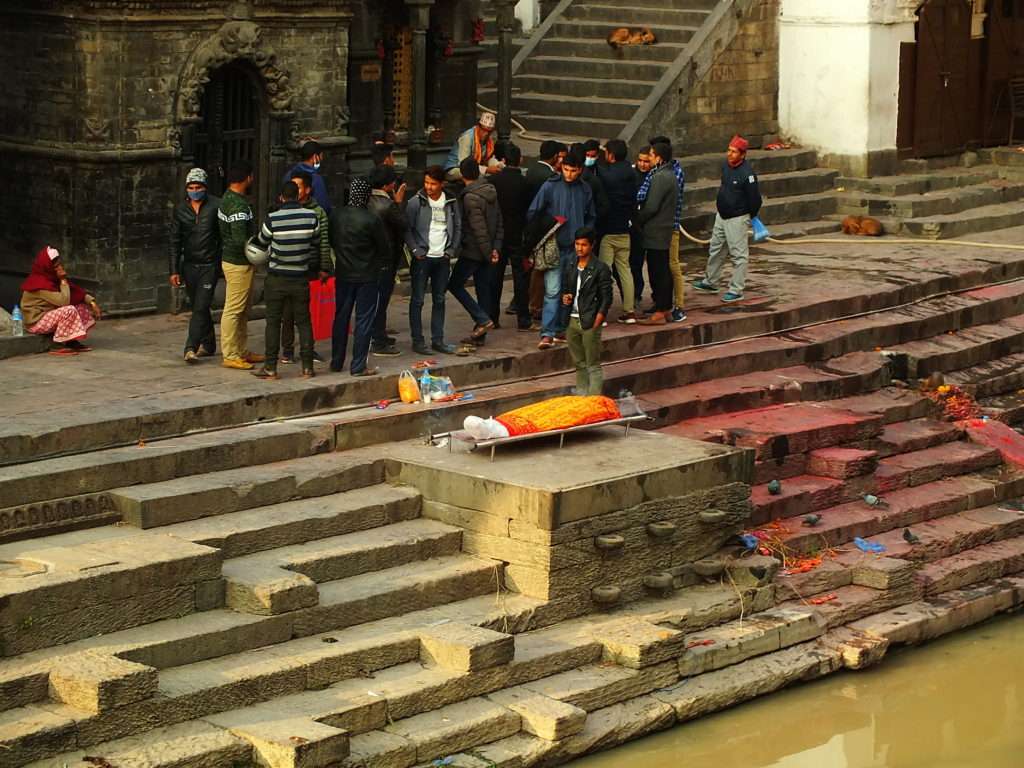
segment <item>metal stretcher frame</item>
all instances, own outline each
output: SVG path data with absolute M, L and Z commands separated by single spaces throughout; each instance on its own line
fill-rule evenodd
M 642 413 L 634 415 L 556 430 L 550 430 L 511 437 L 477 440 L 462 430 L 436 435 L 431 435 L 431 440 L 445 437 L 449 437 L 449 450 L 452 450 L 452 438 L 471 445 L 471 451 L 480 448 L 490 448 L 490 461 L 494 460 L 496 448 L 504 445 L 559 435 L 559 448 L 564 447 L 564 439 L 567 434 L 589 430 L 602 427 L 621 425 L 625 426 L 624 437 L 628 436 L 631 425 L 636 422 L 651 419 L 648 415 Z

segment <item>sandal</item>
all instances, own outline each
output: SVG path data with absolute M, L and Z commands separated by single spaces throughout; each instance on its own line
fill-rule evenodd
M 265 368 L 262 368 L 251 372 L 253 376 L 263 380 L 278 380 L 280 375 L 274 370 L 269 370 Z
M 487 323 L 476 326 L 470 335 L 471 338 L 476 339 L 486 335 L 491 330 L 495 329 L 495 323 L 489 320 Z
M 351 375 L 355 377 L 368 377 L 377 375 L 378 371 L 378 368 L 372 368 L 368 367 L 358 372 L 353 372 Z
M 469 356 L 473 354 L 477 351 L 476 346 L 471 344 L 461 344 L 455 351 L 456 356 L 464 357 Z
M 53 348 L 48 351 L 49 354 L 57 356 L 75 356 L 80 353 L 72 348 L 62 347 L 60 348 Z

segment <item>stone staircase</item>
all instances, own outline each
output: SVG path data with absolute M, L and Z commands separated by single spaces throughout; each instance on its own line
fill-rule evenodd
M 481 44 L 482 52 L 478 60 L 477 73 L 478 93 L 492 93 L 497 83 L 498 53 L 498 42 L 499 30 L 497 24 L 496 10 L 491 0 L 482 0 L 480 12 L 485 24 L 484 28 L 485 38 Z M 522 23 L 517 17 L 515 21 L 513 44 L 513 56 L 528 38 L 524 34 Z
M 393 443 L 454 426 L 467 413 L 502 409 L 568 390 L 571 376 L 530 377 L 479 390 L 471 404 L 356 409 L 103 449 L 126 436 L 113 427 L 95 436 L 97 450 L 18 463 L 0 470 L 0 498 L 20 500 L 24 515 L 96 527 L 0 544 L 0 766 L 172 765 L 359 766 L 424 766 L 444 757 L 461 766 L 555 764 L 803 680 L 876 662 L 890 645 L 938 636 L 1024 604 L 1024 479 L 1022 439 L 1006 426 L 1024 412 L 998 404 L 1021 386 L 1018 356 L 1024 355 L 1024 284 L 971 287 L 1024 271 L 1024 265 L 1000 264 L 805 307 L 782 308 L 722 324 L 626 330 L 607 339 L 609 388 L 629 387 L 651 406 L 653 432 L 591 444 L 602 483 L 580 480 L 573 450 L 539 446 L 489 465 L 430 445 Z M 978 396 L 988 422 L 951 423 L 907 380 L 937 373 Z M 734 544 L 739 529 L 760 530 L 790 558 L 836 550 L 806 572 Z M 691 350 L 688 345 L 856 314 L 868 306 L 892 309 L 761 338 Z M 560 371 L 558 352 L 525 356 L 501 375 Z M 805 159 L 792 152 L 777 154 L 780 195 Z M 536 466 L 558 463 L 572 487 L 551 490 L 537 477 Z M 882 555 L 861 553 L 854 536 L 885 545 Z M 960 292 L 907 305 L 908 300 L 952 289 Z M 270 396 L 250 408 L 282 408 Z M 862 501 L 868 492 L 884 499 L 879 507 Z M 181 415 L 162 418 L 171 430 Z M 907 526 L 921 541 L 904 541 Z

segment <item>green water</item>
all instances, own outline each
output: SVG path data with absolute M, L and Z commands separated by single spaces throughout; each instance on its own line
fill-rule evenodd
M 632 766 L 647 768 L 1024 768 L 1024 613 L 997 620 L 926 645 L 892 652 L 878 667 L 858 672 L 845 672 L 768 696 L 573 763 L 573 768 L 606 768 Z

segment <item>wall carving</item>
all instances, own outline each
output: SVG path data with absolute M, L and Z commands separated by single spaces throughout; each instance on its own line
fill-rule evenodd
M 203 90 L 210 81 L 211 73 L 219 67 L 234 61 L 246 61 L 253 65 L 262 76 L 271 111 L 284 112 L 290 109 L 293 97 L 288 71 L 278 64 L 276 51 L 264 40 L 261 28 L 253 20 L 229 20 L 210 38 L 198 46 L 190 57 L 180 77 L 175 116 L 179 122 L 191 122 L 197 120 L 201 107 Z

